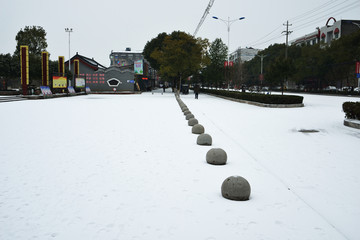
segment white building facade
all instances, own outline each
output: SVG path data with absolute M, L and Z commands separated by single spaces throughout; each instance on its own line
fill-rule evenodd
M 360 20 L 344 20 L 336 21 L 336 18 L 330 17 L 324 26 L 320 28 L 318 27 L 316 31 L 291 41 L 291 45 L 296 45 L 300 46 L 305 45 L 313 45 L 319 43 L 330 45 L 332 41 L 338 39 L 342 36 L 345 36 L 360 30 Z
M 260 49 L 248 48 L 238 48 L 238 49 L 230 54 L 230 61 L 237 62 L 242 62 L 249 61 L 255 57 L 259 51 L 261 51 Z

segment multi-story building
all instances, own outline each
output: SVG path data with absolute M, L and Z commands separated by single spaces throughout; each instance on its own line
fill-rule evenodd
M 247 61 L 249 61 L 255 57 L 259 51 L 261 51 L 260 49 L 256 49 L 249 47 L 251 48 L 238 48 L 237 50 L 230 54 L 230 61 L 237 62 L 240 60 L 241 63 Z
M 360 30 L 360 20 L 344 20 L 336 21 L 336 18 L 330 17 L 322 28 L 317 28 L 317 31 L 311 33 L 296 39 L 291 42 L 292 45 L 296 45 L 300 46 L 305 45 L 313 45 L 319 43 L 331 45 L 331 41 L 338 39 L 342 36 L 348 35 L 356 31 Z
M 101 65 L 94 60 L 78 54 L 71 58 L 71 69 L 74 74 L 74 62 L 78 60 L 79 64 L 78 68 L 80 73 L 74 77 L 77 78 L 81 78 L 91 90 L 93 92 L 133 92 L 139 90 L 145 91 L 153 86 L 154 84 L 153 78 L 149 77 L 149 65 L 143 57 L 141 52 L 134 52 L 128 47 L 124 52 L 113 52 L 113 50 L 109 56 L 110 60 L 110 67 L 107 68 Z M 68 64 L 67 60 L 66 64 Z

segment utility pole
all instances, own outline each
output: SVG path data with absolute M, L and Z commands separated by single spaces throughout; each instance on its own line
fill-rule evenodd
M 259 56 L 261 59 L 261 75 L 260 76 L 261 86 L 262 88 L 263 74 L 263 59 L 268 55 L 261 54 L 263 55 L 256 55 Z
M 285 60 L 287 60 L 288 56 L 288 35 L 292 33 L 292 31 L 289 31 L 289 26 L 293 26 L 292 25 L 291 23 L 290 25 L 288 20 L 286 23 L 286 25 L 284 23 L 283 25 L 286 26 L 286 29 L 287 30 L 282 32 L 283 34 L 285 31 L 286 36 L 286 43 L 285 56 Z M 282 94 L 283 96 L 284 86 L 284 81 L 282 84 Z M 285 76 L 285 80 L 287 83 L 287 76 Z
M 288 49 L 288 35 L 292 33 L 292 31 L 289 31 L 289 26 L 292 26 L 292 24 L 289 24 L 289 23 L 287 20 L 286 25 L 284 23 L 283 25 L 286 26 L 286 31 L 281 32 L 284 33 L 285 33 L 286 37 L 286 48 L 285 55 L 285 59 L 287 59 L 288 55 L 287 51 Z

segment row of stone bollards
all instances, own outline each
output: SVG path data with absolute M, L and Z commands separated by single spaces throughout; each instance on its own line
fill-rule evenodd
M 249 200 L 251 189 L 250 185 L 246 179 L 240 176 L 230 176 L 223 181 L 221 188 L 221 192 L 223 197 L 227 199 L 240 201 L 244 201 Z M 188 122 L 188 125 L 192 127 L 192 134 L 198 134 L 197 141 L 198 145 L 208 146 L 212 146 L 212 137 L 208 134 L 205 133 L 205 128 L 198 121 L 181 99 L 179 95 L 175 94 L 176 99 L 181 109 L 185 116 L 185 118 Z M 208 164 L 217 165 L 225 165 L 227 161 L 227 154 L 223 149 L 219 148 L 212 148 L 207 152 L 206 156 L 206 160 Z

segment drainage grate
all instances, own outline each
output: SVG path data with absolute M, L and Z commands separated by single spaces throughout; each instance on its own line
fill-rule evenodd
M 319 132 L 319 130 L 311 129 L 302 129 L 298 130 L 298 132 L 307 133 L 315 133 Z

